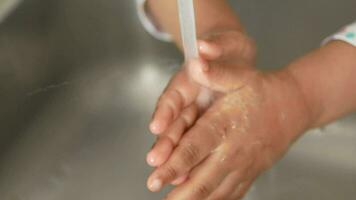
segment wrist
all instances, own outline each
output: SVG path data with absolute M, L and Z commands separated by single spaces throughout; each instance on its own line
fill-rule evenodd
M 313 51 L 289 64 L 284 70 L 289 72 L 291 79 L 293 79 L 298 87 L 310 112 L 311 128 L 320 127 L 354 110 L 356 106 L 356 96 L 352 89 L 356 82 L 354 78 L 354 75 L 356 71 L 356 47 L 341 41 L 333 41 L 318 49 Z
M 288 144 L 291 144 L 305 132 L 312 127 L 313 119 L 312 115 L 312 111 L 298 83 L 288 69 L 288 68 L 282 70 L 270 73 L 266 75 L 268 89 L 266 91 L 267 98 L 268 98 L 277 115 L 276 114 L 277 118 L 276 122 L 278 127 L 280 127 L 281 134 L 283 134 L 288 142 Z

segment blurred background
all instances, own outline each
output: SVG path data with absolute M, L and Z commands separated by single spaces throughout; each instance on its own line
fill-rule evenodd
M 0 200 L 155 200 L 160 199 L 165 193 L 151 194 L 145 187 L 145 180 L 151 169 L 145 163 L 145 155 L 155 138 L 148 133 L 147 125 L 156 100 L 172 74 L 180 67 L 182 57 L 172 44 L 156 41 L 144 31 L 138 20 L 134 0 L 0 0 Z M 260 177 L 245 199 L 250 200 L 301 200 L 344 200 L 354 199 L 356 194 L 356 116 L 352 115 L 328 126 L 308 132 L 275 167 Z M 265 68 L 278 68 L 307 51 L 319 46 L 321 40 L 355 19 L 356 0 L 300 0 L 296 1 L 268 0 L 237 0 L 231 2 L 240 15 L 250 34 L 256 38 L 259 49 L 259 66 Z

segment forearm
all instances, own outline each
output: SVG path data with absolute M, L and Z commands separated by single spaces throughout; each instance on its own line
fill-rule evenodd
M 346 43 L 339 41 L 334 41 L 295 61 L 286 68 L 295 80 L 302 94 L 310 112 L 311 126 L 314 127 L 318 127 L 330 122 L 348 113 L 356 111 L 356 48 Z
M 198 37 L 200 37 L 211 32 L 215 32 L 221 30 L 236 30 L 243 31 L 243 29 L 238 18 L 234 13 L 228 4 L 225 0 L 194 0 L 195 4 L 197 27 L 197 33 Z M 147 8 L 162 30 L 171 34 L 176 43 L 181 46 L 180 32 L 178 15 L 177 4 L 177 0 L 148 0 L 147 4 Z

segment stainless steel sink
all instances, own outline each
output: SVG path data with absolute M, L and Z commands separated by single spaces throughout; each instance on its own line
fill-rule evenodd
M 182 57 L 172 45 L 156 41 L 146 34 L 140 25 L 135 14 L 135 6 L 133 0 L 60 0 L 25 0 L 0 26 L 0 199 L 9 200 L 114 200 L 160 199 L 165 193 L 151 194 L 145 187 L 145 179 L 151 170 L 145 163 L 145 154 L 154 140 L 146 129 L 156 99 L 174 71 L 178 69 Z M 308 133 L 296 143 L 286 157 L 272 169 L 259 178 L 245 199 L 250 200 L 310 200 L 347 200 L 356 199 L 356 116 L 351 116 L 325 127 Z M 260 66 L 279 66 L 317 45 L 321 38 L 353 19 L 356 2 L 352 0 L 345 0 L 342 5 L 336 1 L 312 1 L 303 0 L 292 3 L 273 0 L 266 2 L 248 0 L 239 2 L 233 2 L 252 34 L 260 45 Z

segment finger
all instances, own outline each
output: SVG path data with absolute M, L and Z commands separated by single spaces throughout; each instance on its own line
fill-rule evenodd
M 243 68 L 244 64 L 236 64 L 221 62 L 207 62 L 202 59 L 192 59 L 188 64 L 188 69 L 191 79 L 205 88 L 218 92 L 227 92 L 238 89 L 244 86 L 248 81 L 253 79 L 258 73 L 254 70 L 244 67 Z
M 166 162 L 174 148 L 178 143 L 181 137 L 186 130 L 191 127 L 197 118 L 198 110 L 196 105 L 192 104 L 184 110 L 176 120 L 172 124 L 158 139 L 155 145 L 147 155 L 147 162 L 150 166 L 155 167 L 159 166 Z
M 203 55 L 209 55 L 211 56 L 205 59 L 213 58 L 211 59 L 214 60 L 219 59 L 223 60 L 241 58 L 251 60 L 256 55 L 256 51 L 254 41 L 244 33 L 239 31 L 231 30 L 233 31 L 224 31 L 219 33 L 215 33 L 210 35 L 199 41 L 204 41 L 202 44 L 198 42 L 201 51 Z M 210 55 L 214 55 L 213 57 Z
M 168 194 L 166 198 L 167 200 L 186 199 L 197 199 L 202 200 L 207 198 L 221 183 L 228 174 L 229 170 L 221 163 L 220 164 L 220 159 L 216 156 L 213 155 L 207 159 L 193 171 L 191 176 L 187 182 L 178 187 Z
M 238 186 L 241 181 L 242 176 L 243 176 L 241 172 L 239 171 L 234 171 L 228 175 L 217 189 L 209 196 L 209 200 L 215 200 L 228 199 L 234 191 Z
M 215 43 L 204 40 L 199 40 L 198 43 L 199 52 L 201 57 L 208 60 L 215 60 L 222 56 L 223 51 L 221 47 L 216 44 Z
M 224 180 L 219 187 L 213 192 L 209 198 L 209 200 L 213 200 L 228 199 L 231 195 L 241 183 L 252 178 L 249 177 L 254 177 L 252 173 L 254 172 L 253 167 L 253 156 L 247 151 L 240 147 L 242 146 L 231 140 L 227 140 L 224 144 L 219 146 L 215 151 L 216 154 L 220 154 L 222 158 L 221 161 L 227 167 L 232 167 L 229 169 L 233 170 Z
M 155 167 L 156 167 L 160 165 L 165 162 L 165 161 L 171 153 L 173 151 L 174 145 L 170 138 L 163 136 L 159 138 L 158 139 L 152 150 L 147 154 L 146 159 L 147 162 L 150 166 Z
M 249 180 L 251 181 L 247 181 L 240 184 L 228 199 L 231 200 L 241 200 L 246 194 L 252 185 L 253 184 L 253 180 Z
M 159 99 L 154 113 L 150 125 L 150 129 L 152 133 L 156 134 L 160 134 L 165 131 L 175 118 L 179 115 L 182 110 L 193 102 L 194 102 L 198 93 L 198 86 L 190 80 L 187 73 L 185 69 L 184 69 L 177 73 L 177 74 L 168 85 L 167 87 Z
M 220 120 L 220 118 L 216 117 L 212 117 L 207 114 L 205 114 L 183 137 L 182 139 L 167 162 L 155 170 L 151 175 L 148 180 L 148 186 L 151 191 L 158 191 L 166 184 L 171 182 L 177 178 L 187 173 L 192 170 L 195 166 L 205 159 L 220 143 L 224 137 L 225 133 L 221 132 L 226 130 L 219 126 L 224 124 Z
M 171 183 L 172 185 L 177 186 L 185 182 L 188 178 L 188 174 L 187 174 L 185 175 L 184 175 L 178 178 Z

